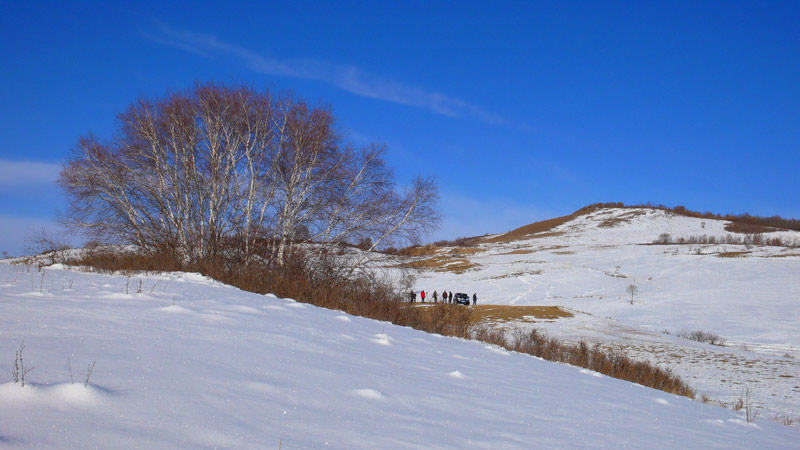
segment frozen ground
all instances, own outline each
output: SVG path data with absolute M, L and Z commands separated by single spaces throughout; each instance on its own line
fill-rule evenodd
M 421 448 L 796 448 L 800 430 L 761 420 L 748 425 L 741 414 L 582 370 L 496 349 L 479 343 L 438 336 L 318 308 L 290 300 L 244 292 L 189 273 L 131 278 L 90 274 L 55 267 L 38 270 L 0 263 L 0 448 L 10 448 Z M 27 374 L 25 388 L 11 381 L 12 362 L 24 339 L 24 365 L 35 368 Z M 84 387 L 88 364 L 96 362 L 88 387 Z
M 728 235 L 723 221 L 675 216 L 659 210 L 633 209 L 603 209 L 566 223 L 538 237 L 501 244 L 481 244 L 479 252 L 462 256 L 478 266 L 460 274 L 443 271 L 420 271 L 416 284 L 416 289 L 477 293 L 481 304 L 558 305 L 576 312 L 575 318 L 539 324 L 555 336 L 573 340 L 586 339 L 672 368 L 701 393 L 729 405 L 749 387 L 762 417 L 800 417 L 800 248 L 732 245 L 650 245 L 664 232 L 674 239 L 705 235 L 719 238 Z M 698 330 L 714 333 L 726 339 L 726 346 L 713 346 L 675 337 L 681 332 Z M 778 232 L 763 235 L 800 244 L 800 232 Z M 631 305 L 627 287 L 633 283 L 639 289 Z M 459 249 L 443 249 L 442 254 L 454 253 Z

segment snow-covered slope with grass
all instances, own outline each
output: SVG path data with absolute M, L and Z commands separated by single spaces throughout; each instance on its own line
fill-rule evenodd
M 464 272 L 448 271 L 446 264 L 419 273 L 415 289 L 478 293 L 479 303 L 514 305 L 559 305 L 572 311 L 576 317 L 535 325 L 558 337 L 574 340 L 586 339 L 672 369 L 702 393 L 731 406 L 746 388 L 751 388 L 762 417 L 800 420 L 800 247 L 789 247 L 719 244 L 652 245 L 665 232 L 673 241 L 711 235 L 718 242 L 730 236 L 741 240 L 745 235 L 726 232 L 726 221 L 686 217 L 659 210 L 639 208 L 611 208 L 580 215 L 556 227 L 530 236 L 516 237 L 508 242 L 481 243 L 475 248 L 438 248 L 434 255 L 451 257 L 460 266 L 473 265 Z M 722 348 L 675 337 L 686 331 L 701 331 L 718 335 L 726 341 Z M 779 231 L 763 234 L 763 238 L 780 238 L 784 243 L 800 245 L 800 232 Z M 627 288 L 637 286 L 632 305 Z M 424 261 L 430 254 L 415 258 Z
M 747 423 L 742 414 L 570 367 L 510 353 L 475 342 L 438 336 L 314 307 L 294 301 L 244 292 L 191 274 L 132 277 L 89 274 L 55 267 L 39 272 L 34 267 L 0 265 L 0 447 L 9 448 L 475 448 L 796 448 L 800 431 L 768 422 Z M 35 367 L 25 377 L 26 387 L 11 381 L 12 364 L 24 340 L 24 367 Z M 89 365 L 96 361 L 87 388 L 84 384 Z

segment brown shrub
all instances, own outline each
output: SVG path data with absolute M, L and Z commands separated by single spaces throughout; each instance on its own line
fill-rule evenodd
M 725 230 L 729 232 L 745 234 L 766 233 L 778 231 L 777 229 L 768 227 L 761 225 L 753 223 L 741 222 L 731 222 L 725 225 Z
M 435 313 L 433 317 L 423 312 L 421 308 L 410 307 L 396 287 L 366 274 L 347 278 L 342 276 L 332 258 L 311 261 L 304 253 L 297 251 L 288 258 L 283 266 L 278 266 L 255 263 L 246 264 L 221 258 L 210 258 L 187 263 L 168 254 L 156 253 L 89 251 L 80 256 L 69 260 L 67 264 L 90 267 L 99 271 L 121 273 L 175 271 L 197 272 L 240 289 L 261 294 L 271 293 L 280 297 L 289 298 L 329 309 L 339 310 L 355 315 L 451 336 L 466 337 L 469 323 L 469 310 L 457 305 L 440 305 L 434 309 Z
M 564 344 L 535 330 L 525 333 L 518 330 L 510 340 L 502 329 L 480 326 L 470 326 L 471 309 L 460 305 L 438 304 L 418 308 L 402 300 L 405 296 L 398 289 L 367 274 L 351 277 L 343 277 L 332 259 L 311 260 L 299 250 L 287 257 L 284 265 L 279 267 L 255 263 L 243 264 L 237 261 L 215 258 L 185 263 L 170 255 L 115 252 L 85 252 L 83 256 L 67 261 L 73 265 L 89 266 L 105 272 L 164 271 L 194 271 L 241 289 L 261 294 L 272 293 L 280 297 L 287 297 L 322 307 L 443 335 L 465 338 L 469 337 L 510 350 L 591 369 L 604 374 L 676 394 L 693 397 L 694 392 L 677 377 L 667 371 L 643 362 L 637 362 L 620 355 L 604 352 L 583 342 L 577 345 Z
M 597 346 L 590 347 L 585 341 L 575 344 L 564 343 L 548 336 L 537 330 L 523 331 L 518 329 L 513 331 L 511 339 L 501 329 L 486 327 L 477 327 L 472 330 L 472 336 L 476 339 L 513 351 L 589 369 L 603 374 L 674 394 L 694 398 L 695 392 L 677 376 L 666 370 L 646 362 L 633 360 L 621 354 L 602 350 Z

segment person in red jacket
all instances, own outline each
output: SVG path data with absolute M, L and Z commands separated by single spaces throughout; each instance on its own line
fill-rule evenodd
M 420 296 L 421 294 L 421 302 L 424 303 L 425 301 L 426 294 L 424 290 L 422 290 Z

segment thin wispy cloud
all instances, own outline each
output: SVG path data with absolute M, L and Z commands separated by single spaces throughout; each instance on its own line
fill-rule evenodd
M 371 74 L 354 65 L 341 65 L 322 61 L 305 59 L 291 59 L 283 60 L 257 53 L 241 46 L 222 41 L 216 36 L 175 29 L 162 22 L 155 22 L 155 32 L 143 31 L 142 36 L 154 42 L 211 59 L 226 57 L 233 57 L 250 69 L 264 74 L 324 82 L 352 94 L 389 102 L 426 109 L 438 114 L 453 117 L 471 117 L 490 124 L 511 124 L 507 120 L 476 105 L 438 92 L 434 92 Z
M 19 161 L 0 159 L 0 186 L 15 186 L 19 187 L 54 183 L 58 178 L 61 168 L 60 164 L 47 163 L 28 161 Z

